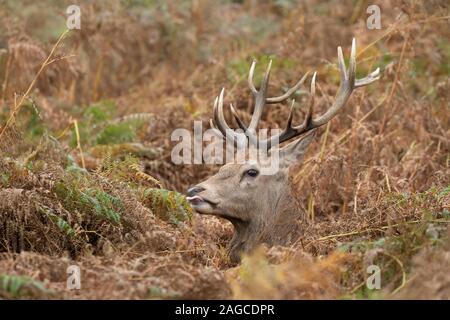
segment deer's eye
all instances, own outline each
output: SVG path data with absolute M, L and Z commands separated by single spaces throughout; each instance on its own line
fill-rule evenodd
M 246 171 L 245 174 L 251 177 L 255 177 L 260 173 L 255 169 L 250 169 Z

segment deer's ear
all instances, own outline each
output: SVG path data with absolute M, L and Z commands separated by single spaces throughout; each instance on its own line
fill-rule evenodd
M 280 168 L 287 168 L 296 162 L 302 159 L 309 145 L 313 140 L 316 134 L 316 129 L 306 135 L 296 140 L 295 140 L 279 150 Z

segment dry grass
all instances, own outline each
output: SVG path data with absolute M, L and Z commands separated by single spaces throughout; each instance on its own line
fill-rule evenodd
M 158 2 L 149 6 L 138 1 L 131 6 L 83 3 L 82 30 L 72 31 L 56 46 L 64 25 L 61 4 L 48 0 L 46 19 L 36 18 L 42 12 L 37 4 L 24 11 L 21 5 L 8 0 L 0 19 L 0 130 L 0 278 L 0 298 L 195 298 L 331 299 L 340 298 L 399 298 L 448 299 L 450 280 L 445 272 L 449 254 L 450 184 L 450 75 L 449 8 L 446 1 L 381 1 L 383 30 L 366 30 L 366 0 L 323 3 L 314 0 L 296 1 L 224 3 L 218 7 L 210 0 L 184 1 L 178 6 Z M 202 120 L 207 129 L 213 100 L 223 86 L 227 88 L 227 99 L 235 104 L 243 121 L 248 121 L 252 110 L 245 79 L 251 58 L 257 58 L 261 69 L 271 56 L 273 60 L 272 92 L 280 92 L 308 70 L 318 70 L 318 113 L 328 108 L 337 90 L 336 46 L 348 48 L 353 35 L 358 41 L 358 74 L 381 66 L 383 76 L 379 82 L 354 94 L 343 112 L 321 131 L 304 162 L 291 171 L 292 187 L 305 214 L 299 223 L 302 232 L 291 247 L 259 248 L 238 266 L 230 265 L 224 249 L 232 234 L 231 226 L 218 218 L 193 216 L 180 193 L 216 170 L 213 166 L 175 165 L 170 161 L 171 146 L 170 135 L 175 128 L 192 128 L 193 120 Z M 270 107 L 262 120 L 264 127 L 282 126 L 290 109 L 284 105 Z M 382 291 L 372 291 L 365 289 L 366 267 L 373 262 L 382 268 Z M 82 291 L 66 291 L 66 268 L 73 263 L 81 266 Z M 304 93 L 298 93 L 294 121 L 300 122 L 305 113 L 302 107 Z

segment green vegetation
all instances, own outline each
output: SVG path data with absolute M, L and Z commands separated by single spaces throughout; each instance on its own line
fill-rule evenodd
M 37 296 L 39 293 L 47 293 L 48 291 L 45 287 L 43 283 L 24 276 L 0 274 L 0 297 L 16 299 L 21 298 L 28 298 L 33 296 L 33 292 L 37 292 Z
M 141 201 L 150 207 L 155 214 L 162 219 L 177 225 L 184 221 L 190 220 L 192 216 L 193 212 L 189 204 L 186 200 L 185 196 L 177 192 L 163 189 L 148 188 L 143 190 L 141 196 Z

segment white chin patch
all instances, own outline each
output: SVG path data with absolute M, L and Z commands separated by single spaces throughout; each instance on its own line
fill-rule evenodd
M 211 214 L 212 212 L 212 208 L 210 204 L 206 202 L 200 202 L 202 203 L 195 204 L 191 204 L 191 206 L 193 209 L 199 213 L 204 214 Z
M 192 208 L 199 213 L 204 214 L 213 214 L 214 209 L 213 208 L 211 204 L 199 195 L 197 195 L 190 197 L 186 197 L 187 200 Z
M 199 196 L 192 196 L 194 197 L 189 197 L 185 198 L 189 201 L 191 207 L 196 211 L 199 213 L 211 213 L 212 209 L 211 205 L 202 198 Z

